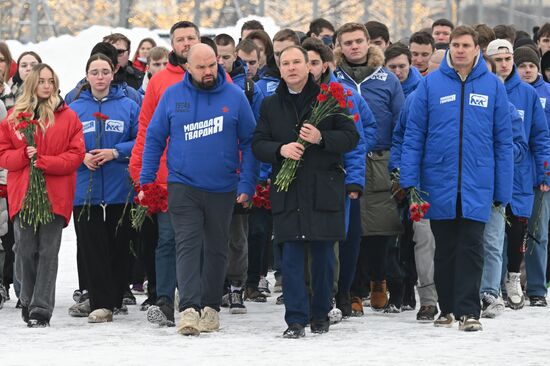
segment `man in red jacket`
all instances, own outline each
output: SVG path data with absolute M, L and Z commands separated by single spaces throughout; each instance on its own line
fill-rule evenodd
M 170 31 L 171 44 L 173 49 L 169 56 L 169 62 L 166 68 L 153 76 L 149 82 L 143 101 L 139 119 L 138 135 L 133 149 L 129 167 L 130 174 L 133 181 L 138 185 L 142 166 L 142 157 L 146 135 L 146 131 L 161 97 L 167 88 L 183 80 L 185 72 L 184 66 L 187 61 L 187 53 L 193 45 L 200 43 L 200 35 L 198 27 L 190 21 L 181 21 L 174 24 Z M 148 309 L 147 316 L 148 321 L 164 326 L 174 326 L 174 296 L 176 285 L 175 245 L 174 233 L 168 213 L 158 213 L 157 217 L 158 223 L 158 243 L 155 253 L 155 257 L 157 288 L 157 303 Z M 157 176 L 156 183 L 166 186 L 167 177 L 166 156 L 166 150 L 161 159 Z

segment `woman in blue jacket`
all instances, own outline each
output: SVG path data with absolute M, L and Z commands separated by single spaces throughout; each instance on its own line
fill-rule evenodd
M 74 219 L 78 245 L 81 251 L 88 290 L 90 297 L 88 322 L 92 323 L 112 321 L 112 316 L 115 308 L 121 309 L 123 293 L 127 286 L 129 255 L 129 244 L 132 232 L 128 216 L 128 210 L 123 210 L 131 189 L 127 167 L 137 133 L 139 106 L 126 96 L 121 86 L 110 86 L 114 76 L 114 66 L 108 57 L 102 54 L 95 54 L 87 61 L 86 72 L 87 84 L 84 85 L 79 98 L 69 105 L 78 114 L 83 126 L 83 130 L 87 153 L 83 163 L 77 173 L 77 188 L 74 203 Z

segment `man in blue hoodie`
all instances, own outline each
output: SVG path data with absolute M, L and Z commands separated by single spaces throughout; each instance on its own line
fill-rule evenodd
M 481 56 L 476 33 L 471 27 L 460 26 L 452 31 L 450 48 L 439 69 L 430 74 L 419 83 L 411 107 L 405 135 L 401 159 L 401 186 L 408 188 L 418 188 L 425 192 L 431 206 L 425 218 L 429 218 L 436 243 L 434 278 L 441 312 L 439 318 L 434 322 L 434 326 L 453 327 L 455 316 L 460 319 L 459 330 L 476 331 L 483 329 L 479 320 L 480 312 L 479 289 L 483 268 L 483 234 L 485 223 L 489 219 L 492 203 L 505 204 L 511 201 L 513 173 L 513 144 L 508 102 L 504 86 L 488 69 Z
M 217 331 L 220 327 L 218 314 L 227 264 L 229 232 L 234 203 L 245 204 L 254 192 L 258 164 L 251 152 L 251 141 L 255 126 L 254 116 L 242 90 L 227 81 L 225 71 L 218 65 L 214 51 L 206 44 L 197 44 L 191 48 L 188 54 L 187 71 L 183 81 L 168 88 L 162 96 L 147 130 L 140 181 L 142 185 L 154 182 L 160 159 L 169 138 L 167 154 L 169 210 L 175 233 L 177 282 L 180 296 L 179 309 L 181 317 L 177 332 L 184 335 L 197 335 L 201 332 Z M 239 152 L 243 153 L 240 163 Z

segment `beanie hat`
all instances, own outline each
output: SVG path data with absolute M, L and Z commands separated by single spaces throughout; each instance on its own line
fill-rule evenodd
M 93 48 L 90 55 L 91 56 L 95 54 L 100 53 L 108 57 L 112 62 L 115 69 L 118 63 L 118 55 L 117 50 L 112 44 L 105 42 L 98 42 Z
M 527 46 L 517 48 L 514 52 L 514 60 L 516 67 L 525 62 L 530 62 L 534 64 L 540 69 L 540 59 L 538 55 L 531 47 Z
M 542 74 L 545 81 L 548 82 L 549 82 L 550 79 L 547 78 L 545 73 L 544 71 L 548 69 L 550 69 L 550 51 L 547 51 L 543 56 L 541 60 L 541 68 L 540 70 Z

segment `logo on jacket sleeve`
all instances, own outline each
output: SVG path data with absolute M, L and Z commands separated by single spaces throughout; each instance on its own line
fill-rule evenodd
M 540 98 L 540 101 L 542 105 L 543 109 L 547 108 L 546 107 L 546 103 L 547 99 L 545 98 Z
M 485 95 L 470 93 L 469 100 L 469 105 L 487 108 L 488 104 L 489 96 Z
M 124 121 L 116 120 L 110 120 L 110 119 L 105 122 L 105 130 L 106 132 L 110 132 L 123 133 L 124 131 Z
M 388 74 L 381 69 L 377 72 L 376 72 L 372 75 L 372 79 L 383 81 L 386 81 L 388 77 Z
M 92 133 L 95 132 L 95 120 L 91 120 L 89 121 L 84 121 L 82 122 L 83 132 L 84 134 L 88 133 Z
M 274 93 L 276 90 L 279 84 L 279 82 L 277 81 L 271 81 L 266 84 L 266 89 L 268 93 Z
M 453 95 L 444 96 L 440 98 L 440 104 L 443 104 L 455 101 L 456 99 L 456 94 L 451 94 Z
M 218 116 L 210 119 L 198 122 L 191 123 L 184 125 L 185 140 L 187 141 L 204 137 L 219 133 L 223 131 L 223 116 Z

